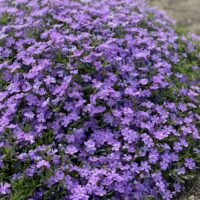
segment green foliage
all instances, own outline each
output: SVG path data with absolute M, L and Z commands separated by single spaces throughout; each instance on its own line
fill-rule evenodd
M 7 13 L 3 13 L 1 17 L 0 15 L 0 25 L 5 25 L 9 23 L 11 19 L 10 15 Z

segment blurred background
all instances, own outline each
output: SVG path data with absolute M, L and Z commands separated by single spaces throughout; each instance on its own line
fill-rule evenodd
M 150 6 L 151 5 L 158 7 L 158 8 L 163 10 L 173 19 L 179 24 L 181 25 L 191 32 L 195 33 L 199 35 L 200 35 L 200 0 L 146 0 L 150 2 Z

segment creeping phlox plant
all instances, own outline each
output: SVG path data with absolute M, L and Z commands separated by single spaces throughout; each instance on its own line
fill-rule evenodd
M 159 199 L 170 200 L 181 190 L 185 182 L 193 177 L 200 161 L 200 47 L 199 38 L 195 35 L 184 32 L 162 13 L 148 6 L 141 0 L 96 0 L 92 1 L 70 0 L 6 0 L 0 2 L 0 162 L 0 199 L 5 200 L 129 200 Z

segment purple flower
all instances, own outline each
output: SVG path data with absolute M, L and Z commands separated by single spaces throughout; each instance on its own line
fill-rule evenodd
M 176 170 L 178 175 L 180 175 L 185 174 L 186 170 L 185 167 L 180 167 L 182 168 L 179 168 Z
M 18 157 L 20 160 L 25 161 L 26 161 L 26 160 L 28 156 L 26 153 L 21 153 Z
M 140 170 L 142 170 L 148 173 L 149 172 L 151 168 L 149 164 L 147 163 L 149 162 L 143 161 L 141 163 Z
M 179 183 L 175 183 L 174 186 L 176 192 L 180 192 L 181 190 L 181 184 Z
M 142 79 L 138 82 L 143 85 L 147 85 L 148 83 L 148 79 Z
M 155 164 L 156 164 L 159 158 L 159 154 L 156 150 L 152 150 L 149 154 L 149 162 Z
M 88 141 L 84 143 L 86 147 L 86 151 L 90 152 L 94 152 L 96 150 L 95 143 L 93 140 L 88 140 Z
M 122 136 L 123 136 L 125 141 L 129 143 L 131 143 L 136 142 L 139 138 L 138 133 L 130 129 L 126 128 L 125 127 L 122 131 Z
M 37 168 L 41 168 L 44 167 L 48 169 L 50 168 L 50 166 L 49 162 L 45 160 L 42 160 L 38 162 L 36 166 Z
M 29 119 L 33 119 L 34 117 L 34 113 L 30 111 L 30 112 L 23 113 L 25 114 L 23 115 Z
M 194 169 L 196 165 L 193 159 L 191 158 L 185 158 L 185 164 L 184 162 L 185 167 L 186 167 L 191 170 L 193 170 Z
M 0 7 L 0 43 L 0 142 L 0 165 L 2 178 L 10 177 L 14 182 L 19 179 L 22 185 L 26 185 L 26 180 L 33 179 L 39 184 L 29 198 L 34 200 L 41 199 L 47 192 L 49 199 L 74 200 L 103 199 L 108 198 L 114 200 L 125 199 L 129 200 L 134 198 L 138 200 L 144 199 L 150 195 L 154 199 L 171 199 L 181 190 L 180 186 L 183 174 L 192 173 L 198 163 L 199 143 L 200 138 L 198 122 L 200 118 L 198 111 L 200 90 L 199 81 L 199 38 L 195 36 L 178 33 L 174 29 L 173 22 L 165 15 L 155 9 L 151 9 L 143 0 L 111 0 L 107 2 L 103 0 L 94 1 L 88 0 L 75 1 L 71 0 L 42 1 L 28 0 L 1 0 Z M 7 183 L 1 182 L 1 195 L 9 199 L 19 194 Z M 5 170 L 9 165 L 14 170 Z
M 2 195 L 9 194 L 10 193 L 10 189 L 11 185 L 9 183 L 5 182 L 6 183 L 0 183 L 0 194 L 4 194 Z
M 72 145 L 68 145 L 65 151 L 65 153 L 72 155 L 78 152 L 77 148 L 76 147 Z

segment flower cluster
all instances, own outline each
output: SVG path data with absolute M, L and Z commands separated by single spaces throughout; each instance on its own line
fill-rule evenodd
M 199 132 L 200 122 L 200 52 L 199 37 L 192 34 L 187 34 L 176 28 L 175 24 L 162 13 L 151 7 L 141 0 L 6 0 L 0 2 L 0 138 L 0 195 L 1 199 L 41 200 L 45 199 L 52 200 L 130 200 L 159 199 L 170 200 L 181 190 L 183 182 L 193 176 L 194 171 L 200 160 L 200 136 Z

